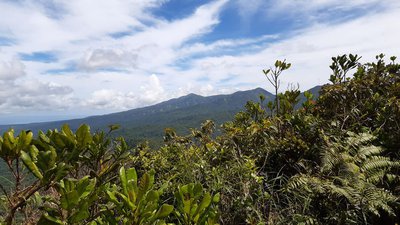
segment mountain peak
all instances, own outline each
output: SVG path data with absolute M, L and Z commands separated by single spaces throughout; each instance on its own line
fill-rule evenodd
M 260 87 L 258 87 L 252 90 L 253 91 L 264 91 L 265 93 L 266 90 Z
M 191 98 L 196 97 L 204 97 L 202 96 L 197 94 L 191 93 L 189 94 L 181 97 L 184 97 Z

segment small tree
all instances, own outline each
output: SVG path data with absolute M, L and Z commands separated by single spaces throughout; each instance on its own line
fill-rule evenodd
M 275 63 L 275 68 L 270 67 L 270 69 L 264 70 L 263 71 L 264 75 L 266 76 L 268 80 L 273 86 L 275 90 L 275 101 L 276 107 L 275 105 L 276 110 L 276 114 L 279 115 L 280 109 L 279 99 L 278 95 L 278 91 L 280 86 L 280 82 L 279 77 L 283 71 L 288 69 L 291 67 L 291 63 L 286 63 L 286 60 L 280 61 L 281 60 L 277 60 Z

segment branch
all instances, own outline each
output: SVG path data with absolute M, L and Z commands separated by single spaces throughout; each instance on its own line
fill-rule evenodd
M 21 181 L 20 171 L 19 166 L 19 160 L 17 157 L 16 162 L 16 180 L 15 187 L 17 192 L 18 192 L 20 187 Z
M 270 77 L 266 75 L 267 78 L 269 82 L 273 85 L 274 85 L 274 81 L 273 83 L 270 78 L 268 78 Z
M 11 206 L 12 204 L 11 199 L 9 197 L 6 190 L 5 190 L 4 186 L 0 184 L 0 188 L 3 192 L 7 198 L 8 201 Z
M 15 179 L 17 179 L 17 175 L 14 170 L 11 163 L 13 163 L 7 160 L 6 163 L 13 175 Z
M 9 212 L 5 220 L 6 224 L 8 225 L 12 225 L 12 223 L 14 219 L 15 213 L 18 209 L 26 204 L 27 199 L 28 199 L 36 192 L 45 186 L 42 186 L 40 181 L 37 180 L 30 186 L 19 193 L 19 195 L 23 194 L 21 195 L 23 196 L 19 196 L 17 199 L 19 202 L 15 205 L 11 205 Z M 51 183 L 46 186 L 47 189 L 53 185 L 55 184 L 53 183 Z

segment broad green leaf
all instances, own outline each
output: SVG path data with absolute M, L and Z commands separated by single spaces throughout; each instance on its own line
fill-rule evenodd
M 110 200 L 115 203 L 118 204 L 119 204 L 119 202 L 117 198 L 113 192 L 107 190 L 106 193 Z
M 67 137 L 59 133 L 55 133 L 53 136 L 53 140 L 56 146 L 61 149 L 65 148 L 67 144 L 66 141 L 67 143 Z
M 189 193 L 189 189 L 193 189 L 189 187 L 192 187 L 193 185 L 194 184 L 189 184 L 187 185 L 183 185 L 183 186 L 179 188 L 179 192 L 183 195 L 187 193 Z
M 138 188 L 136 183 L 137 182 L 133 180 L 129 180 L 128 183 L 127 187 L 128 191 L 128 195 L 129 199 L 133 202 L 136 202 L 137 201 L 138 193 Z
M 201 184 L 197 183 L 195 185 L 194 183 L 193 192 L 190 194 L 193 194 L 193 197 L 196 198 L 200 197 L 201 196 L 203 192 L 203 188 Z
M 96 181 L 96 179 L 89 179 L 89 176 L 84 176 L 86 177 L 81 178 L 76 185 L 76 190 L 81 198 L 83 198 L 89 195 L 94 189 Z
M 46 171 L 54 167 L 55 165 L 55 158 L 56 158 L 55 154 L 56 154 L 54 149 L 52 149 L 48 151 L 39 151 L 36 165 L 43 171 Z
M 205 194 L 195 213 L 194 214 L 195 216 L 202 212 L 205 209 L 210 205 L 211 201 L 211 195 L 209 193 L 205 193 Z
M 157 202 L 159 199 L 159 195 L 157 191 L 151 190 L 147 195 L 146 197 L 146 201 L 150 201 Z
M 90 143 L 92 141 L 92 137 L 90 131 L 90 127 L 88 125 L 84 124 L 80 126 L 76 132 L 76 139 L 78 143 L 81 147 L 83 147 Z
M 184 209 L 184 213 L 188 215 L 190 215 L 191 209 L 191 205 L 192 199 L 189 198 L 191 197 L 187 198 L 189 200 L 185 200 L 185 197 L 183 203 Z M 188 193 L 187 195 L 189 196 Z
M 52 151 L 39 151 L 38 158 L 37 156 L 37 161 L 36 165 L 44 172 L 52 168 L 54 163 L 54 161 L 52 161 L 51 152 Z
M 79 204 L 79 195 L 77 191 L 74 190 L 70 192 L 66 192 L 66 193 L 61 195 L 60 201 L 62 208 L 67 210 L 71 210 Z
M 125 169 L 124 167 L 121 167 L 119 171 L 119 175 L 121 183 L 123 190 L 123 194 L 124 192 L 125 196 L 128 196 L 127 183 L 128 183 L 127 181 Z
M 132 180 L 136 182 L 137 182 L 137 174 L 135 168 L 131 168 L 127 170 L 126 173 L 126 177 L 127 181 L 131 181 Z
M 29 148 L 29 156 L 31 157 L 32 161 L 36 162 L 37 160 L 37 158 L 39 151 L 36 147 L 37 146 L 31 145 Z
M 26 152 L 22 151 L 20 156 L 23 162 L 27 167 L 37 178 L 42 179 L 43 177 L 43 176 L 36 165 L 32 160 L 30 156 Z
M 3 135 L 2 150 L 8 158 L 9 157 L 15 157 L 15 155 L 11 153 L 14 147 L 14 141 L 15 141 L 14 137 L 13 133 L 14 134 L 13 130 L 11 130 L 9 131 L 4 133 Z
M 73 139 L 75 139 L 75 135 L 74 134 L 71 130 L 68 124 L 64 124 L 61 129 L 62 133 L 64 133 L 68 138 L 72 140 Z
M 145 173 L 141 178 L 139 184 L 138 196 L 138 200 L 140 201 L 145 193 L 149 190 L 150 186 L 150 175 L 147 173 Z
M 159 210 L 157 212 L 155 216 L 156 219 L 160 219 L 166 217 L 173 211 L 174 207 L 172 205 L 164 204 L 163 204 Z
M 90 216 L 90 214 L 88 210 L 88 203 L 86 202 L 82 202 L 84 203 L 80 204 L 79 209 L 75 211 L 75 212 L 69 219 L 69 221 L 73 223 L 82 222 L 82 221 Z
M 117 191 L 117 195 L 122 199 L 124 204 L 126 205 L 124 206 L 130 207 L 128 208 L 132 211 L 135 211 L 137 207 L 137 206 L 128 199 L 128 197 L 118 192 Z
M 49 136 L 48 138 L 42 131 L 39 131 L 39 135 L 38 135 L 40 140 L 45 143 L 48 144 L 50 144 L 51 140 L 50 142 Z
M 19 135 L 18 144 L 18 148 L 19 146 L 20 150 L 24 150 L 29 146 L 31 142 L 33 137 L 33 133 L 31 132 L 29 132 L 21 131 Z

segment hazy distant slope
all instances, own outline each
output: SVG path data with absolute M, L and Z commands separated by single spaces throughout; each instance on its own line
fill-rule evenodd
M 76 129 L 81 123 L 89 124 L 93 130 L 106 129 L 109 124 L 120 124 L 121 128 L 116 134 L 125 136 L 132 144 L 144 139 L 149 139 L 155 141 L 160 141 L 165 127 L 170 127 L 175 129 L 179 132 L 184 132 L 193 127 L 199 127 L 200 123 L 207 119 L 214 120 L 218 125 L 233 118 L 233 115 L 242 110 L 247 101 L 258 101 L 261 94 L 266 97 L 266 102 L 270 101 L 274 99 L 274 95 L 260 88 L 251 90 L 241 91 L 227 95 L 218 95 L 205 97 L 193 94 L 170 100 L 151 106 L 115 113 L 105 115 L 86 117 L 88 118 L 70 120 L 40 123 L 35 123 L 19 125 L 4 125 L 0 126 L 0 131 L 3 132 L 10 127 L 12 127 L 17 130 L 24 129 L 29 129 L 35 132 L 42 130 L 44 131 L 49 129 L 60 128 L 63 124 L 68 123 L 72 129 Z M 310 90 L 315 93 L 319 91 L 320 87 L 316 87 Z

